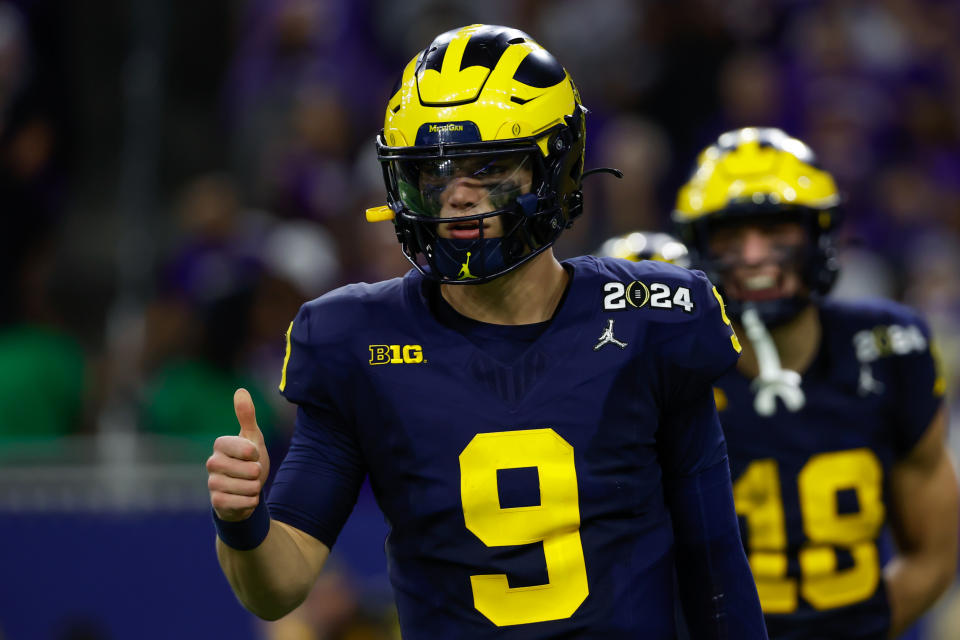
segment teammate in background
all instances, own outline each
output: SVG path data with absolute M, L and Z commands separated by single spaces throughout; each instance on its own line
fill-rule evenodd
M 634 262 L 638 262 L 642 260 L 652 260 L 671 263 L 684 268 L 690 268 L 689 251 L 685 245 L 672 235 L 662 232 L 635 231 L 630 233 L 608 239 L 594 254 L 600 257 L 609 257 L 625 259 Z
M 766 639 L 759 603 L 739 536 L 723 438 L 713 403 L 712 382 L 735 363 L 739 349 L 717 293 L 702 274 L 655 262 L 638 263 L 582 257 L 560 264 L 550 247 L 580 213 L 586 111 L 569 76 L 555 58 L 524 33 L 507 27 L 475 25 L 441 34 L 408 64 L 387 106 L 384 130 L 376 141 L 390 204 L 368 211 L 369 220 L 392 219 L 404 253 L 415 266 L 404 278 L 345 287 L 304 305 L 289 330 L 280 391 L 298 406 L 296 429 L 269 496 L 269 515 L 261 491 L 269 464 L 248 394 L 239 389 L 234 398 L 241 434 L 218 438 L 207 464 L 221 566 L 242 603 L 262 618 L 280 618 L 308 593 L 353 506 L 366 474 L 390 525 L 387 556 L 404 638 L 675 638 L 673 572 L 679 573 L 681 600 L 698 638 Z
M 944 384 L 932 355 L 929 329 L 914 311 L 889 301 L 839 302 L 824 298 L 838 271 L 832 235 L 837 225 L 839 197 L 833 178 L 818 167 L 809 147 L 777 129 L 746 128 L 726 133 L 700 154 L 694 175 L 679 193 L 674 217 L 695 263 L 722 287 L 737 334 L 743 337 L 743 353 L 735 369 L 725 374 L 715 386 L 716 401 L 728 443 L 737 513 L 771 638 L 877 639 L 897 636 L 922 614 L 950 584 L 957 564 L 958 514 L 957 479 L 945 445 L 947 415 L 942 400 Z M 881 529 L 889 522 L 898 548 L 891 559 L 881 543 Z

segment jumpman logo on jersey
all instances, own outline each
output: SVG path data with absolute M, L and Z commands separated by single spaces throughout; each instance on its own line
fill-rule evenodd
M 471 252 L 467 252 L 467 260 L 462 264 L 461 269 L 457 277 L 458 280 L 472 279 L 476 279 L 476 276 L 473 276 L 470 272 L 469 265 L 471 254 Z
M 598 342 L 592 350 L 597 351 L 607 344 L 614 344 L 621 349 L 627 348 L 627 343 L 617 340 L 613 334 L 613 330 L 614 320 L 609 318 L 607 327 L 600 336 Z
M 872 370 L 869 365 L 864 363 L 861 366 L 858 384 L 858 391 L 859 395 L 864 396 L 874 393 L 879 395 L 883 393 L 885 385 L 873 377 Z

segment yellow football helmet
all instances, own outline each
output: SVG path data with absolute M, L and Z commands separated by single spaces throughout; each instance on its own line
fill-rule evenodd
M 625 259 L 636 262 L 643 260 L 652 260 L 666 262 L 686 268 L 690 267 L 689 252 L 687 247 L 672 235 L 661 232 L 652 232 L 637 231 L 607 239 L 595 254 L 602 257 L 612 257 Z
M 748 220 L 754 222 L 796 220 L 808 229 L 808 247 L 801 259 L 801 276 L 811 296 L 825 295 L 836 280 L 838 269 L 833 233 L 839 222 L 840 195 L 831 175 L 819 167 L 812 151 L 806 144 L 779 129 L 749 127 L 723 133 L 716 142 L 699 154 L 694 172 L 678 193 L 673 219 L 681 238 L 691 250 L 694 266 L 701 268 L 722 288 L 725 268 L 714 259 L 709 250 L 709 236 L 719 226 Z M 767 323 L 776 323 L 790 318 L 807 304 L 809 296 L 803 295 L 788 299 L 771 301 L 756 305 Z M 727 297 L 728 311 L 739 316 L 739 302 Z
M 489 281 L 517 267 L 549 247 L 582 211 L 581 184 L 585 138 L 584 109 L 571 78 L 555 58 L 521 30 L 492 25 L 472 25 L 442 34 L 408 63 L 387 104 L 384 128 L 377 138 L 377 150 L 387 188 L 388 206 L 367 210 L 369 221 L 392 219 L 405 256 L 425 275 L 445 283 L 471 284 Z M 484 206 L 471 203 L 455 217 L 441 215 L 450 185 L 463 178 L 484 189 Z M 497 216 L 503 231 L 493 238 L 483 235 Z

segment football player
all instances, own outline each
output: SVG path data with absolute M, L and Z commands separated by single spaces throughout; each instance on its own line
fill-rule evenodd
M 957 479 L 945 446 L 946 414 L 942 400 L 944 384 L 931 353 L 931 334 L 921 318 L 910 309 L 888 301 L 840 302 L 825 298 L 838 272 L 833 236 L 840 199 L 833 178 L 820 167 L 806 144 L 773 128 L 746 128 L 726 133 L 700 154 L 694 174 L 679 192 L 674 217 L 697 265 L 720 285 L 744 349 L 736 367 L 719 379 L 714 392 L 729 448 L 736 507 L 771 638 L 877 639 L 896 636 L 923 613 L 949 585 L 956 569 L 958 526 Z M 880 534 L 889 522 L 898 549 L 891 558 Z
M 586 111 L 570 78 L 558 61 L 523 32 L 500 26 L 474 25 L 441 34 L 408 64 L 389 101 L 377 147 L 385 178 L 388 205 L 367 211 L 370 220 L 393 220 L 402 250 L 414 267 L 403 279 L 347 286 L 304 305 L 289 328 L 280 391 L 298 406 L 295 434 L 269 494 L 269 512 L 260 491 L 269 464 L 249 397 L 239 389 L 234 403 L 242 434 L 218 438 L 207 464 L 221 566 L 242 603 L 262 618 L 280 618 L 308 594 L 367 476 L 391 528 L 385 548 L 404 638 L 675 638 L 673 572 L 683 577 L 678 592 L 698 638 L 765 638 L 762 613 L 739 536 L 723 439 L 713 402 L 712 384 L 738 357 L 739 347 L 716 291 L 703 275 L 659 262 L 634 263 L 585 257 L 559 263 L 551 245 L 581 212 Z

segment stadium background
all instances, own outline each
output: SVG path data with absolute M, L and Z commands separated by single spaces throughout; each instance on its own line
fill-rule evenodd
M 944 358 L 956 418 L 960 345 L 960 38 L 960 3 L 952 0 L 801 1 L 797 0 L 552 1 L 310 0 L 105 0 L 96 3 L 0 0 L 0 636 L 6 640 L 160 638 L 390 638 L 392 626 L 382 547 L 385 525 L 368 490 L 336 547 L 331 567 L 305 606 L 282 623 L 259 624 L 236 603 L 215 562 L 203 464 L 215 436 L 236 431 L 230 398 L 236 385 L 250 387 L 278 462 L 293 418 L 277 392 L 285 328 L 301 302 L 348 281 L 389 278 L 407 270 L 389 226 L 364 223 L 363 208 L 384 203 L 373 143 L 390 87 L 404 64 L 438 32 L 477 21 L 520 26 L 556 55 L 575 78 L 588 108 L 588 166 L 620 167 L 627 179 L 590 178 L 585 217 L 559 242 L 560 257 L 591 251 L 612 234 L 666 227 L 675 189 L 684 181 L 697 151 L 723 130 L 744 125 L 777 125 L 809 142 L 845 192 L 844 273 L 835 295 L 892 297 L 921 308 L 934 327 Z M 918 632 L 926 640 L 960 637 L 960 600 L 956 588 Z

